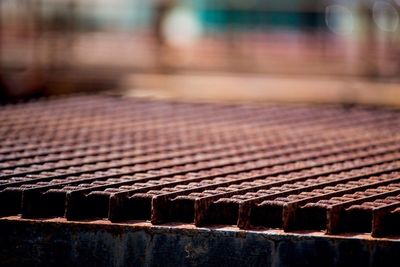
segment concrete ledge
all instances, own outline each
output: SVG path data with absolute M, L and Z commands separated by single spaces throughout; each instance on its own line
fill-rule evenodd
M 400 239 L 376 239 L 365 235 L 343 236 L 326 236 L 322 233 L 298 233 L 290 234 L 275 230 L 263 231 L 244 231 L 229 227 L 215 228 L 196 228 L 191 225 L 152 226 L 148 223 L 114 224 L 104 221 L 80 222 L 67 222 L 62 219 L 40 220 L 23 220 L 12 217 L 0 219 L 0 266 L 7 266 L 231 266 L 379 266 L 397 266 L 400 261 Z

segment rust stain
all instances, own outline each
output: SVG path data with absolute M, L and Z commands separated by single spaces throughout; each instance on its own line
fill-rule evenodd
M 400 111 L 395 109 L 359 106 L 345 107 L 334 105 L 323 106 L 253 105 L 191 103 L 115 98 L 101 96 L 77 96 L 57 99 L 48 99 L 0 107 L 0 214 L 5 220 L 22 221 L 29 223 L 52 223 L 110 227 L 119 226 L 149 229 L 155 225 L 189 232 L 221 230 L 235 232 L 240 239 L 246 239 L 249 232 L 291 234 L 301 237 L 326 235 L 376 240 L 383 236 L 393 240 L 399 234 L 400 210 Z

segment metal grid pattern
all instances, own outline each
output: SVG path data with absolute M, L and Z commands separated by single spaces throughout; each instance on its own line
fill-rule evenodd
M 75 96 L 66 98 L 46 99 L 0 107 L 0 216 L 21 214 L 22 218 L 65 217 L 69 220 L 107 219 L 113 222 L 136 220 L 149 220 L 154 224 L 173 222 L 193 223 L 197 226 L 218 225 L 236 225 L 241 229 L 266 228 L 281 228 L 286 231 L 305 230 L 326 230 L 327 235 L 351 232 L 369 232 L 374 236 L 399 235 L 400 209 L 400 112 L 394 109 L 361 107 L 200 104 L 98 96 Z

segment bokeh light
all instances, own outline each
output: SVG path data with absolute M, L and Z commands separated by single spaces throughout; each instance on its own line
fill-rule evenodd
M 182 47 L 192 45 L 196 43 L 201 36 L 201 26 L 195 14 L 189 9 L 183 7 L 179 7 L 171 11 L 167 16 L 165 21 L 163 25 L 163 33 L 166 40 L 168 44 L 178 47 Z
M 396 9 L 390 3 L 383 1 L 376 1 L 373 6 L 373 18 L 375 23 L 379 29 L 385 31 L 390 32 L 394 32 L 398 28 L 399 20 L 399 15 Z
M 326 24 L 331 31 L 336 34 L 343 35 L 348 35 L 352 33 L 354 29 L 354 18 L 352 13 L 350 9 L 342 5 L 331 5 L 326 8 L 325 18 Z

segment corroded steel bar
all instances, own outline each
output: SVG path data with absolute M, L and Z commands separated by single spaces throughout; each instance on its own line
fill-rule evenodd
M 327 234 L 350 232 L 370 232 L 374 236 L 399 234 L 400 204 L 400 111 L 387 108 L 325 106 L 253 105 L 186 103 L 98 96 L 74 96 L 0 106 L 0 215 L 21 215 L 25 218 L 50 217 L 65 217 L 69 220 L 100 218 L 116 222 L 135 220 L 149 220 L 154 224 L 169 222 L 185 222 L 205 226 L 215 224 L 237 225 L 241 228 L 261 227 L 280 228 L 286 231 L 313 229 L 327 230 Z

